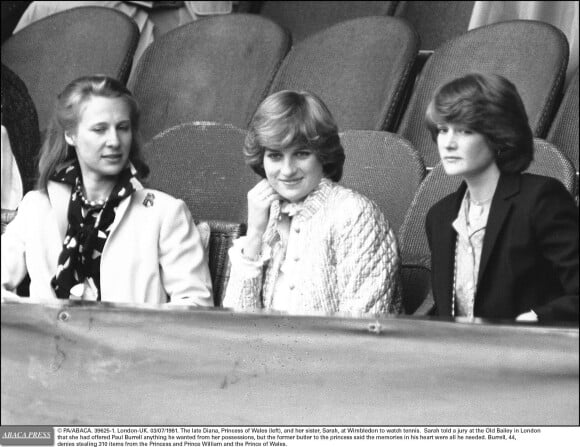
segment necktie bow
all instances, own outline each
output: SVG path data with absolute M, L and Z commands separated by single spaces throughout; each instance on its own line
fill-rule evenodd
M 292 218 L 293 217 L 300 212 L 303 206 L 302 203 L 295 203 L 285 202 L 281 204 L 280 211 L 281 214 L 286 214 L 290 217 Z

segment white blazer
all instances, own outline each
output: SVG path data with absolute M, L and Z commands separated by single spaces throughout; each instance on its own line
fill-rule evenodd
M 120 203 L 102 254 L 101 263 L 101 301 L 124 303 L 147 303 L 152 304 L 167 303 L 206 306 L 213 306 L 211 279 L 208 266 L 208 257 L 203 247 L 199 232 L 185 203 L 160 191 L 141 188 Z M 13 292 L 28 272 L 31 278 L 30 297 L 43 300 L 58 300 L 50 284 L 56 272 L 58 259 L 68 225 L 67 216 L 71 187 L 63 183 L 49 182 L 47 194 L 40 191 L 31 191 L 23 198 L 16 217 L 7 227 L 2 237 L 1 260 L 1 277 L 2 293 Z

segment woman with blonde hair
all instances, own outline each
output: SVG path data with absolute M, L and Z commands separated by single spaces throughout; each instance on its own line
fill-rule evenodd
M 2 299 L 14 297 L 14 291 L 28 272 L 30 279 L 30 296 L 42 300 L 75 298 L 100 301 L 156 304 L 165 303 L 212 306 L 212 289 L 206 255 L 198 231 L 184 202 L 159 191 L 144 188 L 139 181 L 150 171 L 141 157 L 138 139 L 139 109 L 131 93 L 117 80 L 99 75 L 80 78 L 70 83 L 58 97 L 54 118 L 41 151 L 39 166 L 38 190 L 29 192 L 24 198 L 13 221 L 8 225 L 2 239 Z

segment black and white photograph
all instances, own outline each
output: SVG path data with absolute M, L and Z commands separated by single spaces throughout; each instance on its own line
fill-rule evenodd
M 1 446 L 110 447 L 208 447 L 383 446 L 503 444 L 572 446 L 580 442 L 579 233 L 579 1 L 8 1 L 1 6 Z

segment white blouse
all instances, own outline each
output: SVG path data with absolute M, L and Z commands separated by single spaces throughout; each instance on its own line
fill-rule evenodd
M 474 303 L 482 249 L 491 204 L 491 200 L 478 204 L 471 201 L 468 189 L 462 201 L 457 217 L 452 224 L 457 233 L 454 281 L 454 316 L 474 317 Z

